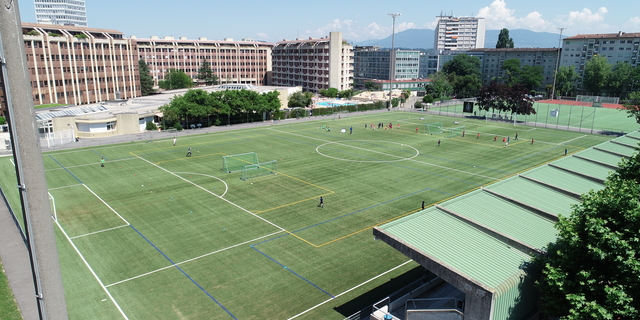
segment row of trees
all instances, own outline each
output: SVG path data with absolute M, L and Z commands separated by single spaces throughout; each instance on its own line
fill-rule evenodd
M 231 90 L 208 92 L 201 89 L 188 90 L 184 95 L 177 95 L 172 98 L 170 103 L 159 108 L 164 114 L 164 120 L 168 127 L 175 123 L 179 123 L 183 119 L 201 120 L 207 118 L 216 118 L 219 122 L 221 118 L 226 119 L 239 114 L 258 114 L 262 118 L 263 115 L 278 111 L 280 107 L 279 92 L 273 91 L 266 93 L 259 93 L 249 90 Z
M 633 67 L 627 63 L 617 63 L 614 65 L 610 64 L 605 56 L 594 55 L 585 65 L 583 80 L 582 84 L 583 90 L 596 94 L 608 94 L 617 96 L 621 96 L 628 92 L 632 92 L 639 89 L 640 81 L 640 67 Z
M 169 69 L 168 73 L 163 77 L 165 78 L 157 83 L 159 87 L 166 90 L 189 88 L 193 87 L 194 83 L 192 78 L 184 72 L 176 69 Z M 141 94 L 144 96 L 154 93 L 153 85 L 154 86 L 153 76 L 152 78 L 149 68 L 145 60 L 141 59 L 139 62 L 139 67 Z M 218 84 L 218 77 L 214 75 L 211 65 L 205 58 L 201 64 L 197 76 L 198 82 L 207 85 L 214 85 Z

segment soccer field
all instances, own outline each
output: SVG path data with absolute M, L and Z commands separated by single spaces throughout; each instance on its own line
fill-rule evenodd
M 341 319 L 346 317 L 335 309 L 417 266 L 403 255 L 372 236 L 371 228 L 421 210 L 421 203 L 434 204 L 558 158 L 608 140 L 609 137 L 572 132 L 406 112 L 383 112 L 338 119 L 305 121 L 289 120 L 270 126 L 178 137 L 176 147 L 171 139 L 50 152 L 43 154 L 56 231 L 69 313 L 72 319 L 174 319 L 193 318 L 224 319 Z M 223 156 L 256 152 L 260 163 L 277 160 L 277 171 L 242 180 L 242 172 L 223 172 Z M 17 213 L 19 205 L 11 159 L 0 157 L 1 185 Z M 428 135 L 426 124 L 438 122 L 449 128 L 465 126 L 465 136 Z M 377 129 L 378 123 L 393 124 L 393 129 Z M 105 167 L 100 166 L 101 156 L 106 159 Z M 501 140 L 510 137 L 508 148 Z M 186 157 L 187 148 L 191 148 L 192 156 Z M 325 207 L 317 206 L 322 196 Z

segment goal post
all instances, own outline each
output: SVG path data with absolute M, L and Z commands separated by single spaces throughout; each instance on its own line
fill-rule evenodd
M 260 176 L 271 174 L 277 174 L 277 160 L 272 160 L 272 161 L 261 163 L 247 165 L 243 166 L 242 171 L 242 175 L 241 179 L 246 181 L 248 179 Z
M 452 138 L 458 136 L 462 136 L 463 132 L 465 132 L 466 128 L 466 126 L 461 126 L 459 127 L 451 128 L 447 129 L 447 132 L 446 137 L 448 138 Z
M 444 132 L 442 123 L 437 122 L 435 123 L 430 123 L 426 124 L 428 134 L 432 135 L 435 134 L 440 134 Z
M 233 172 L 242 171 L 244 166 L 258 164 L 259 162 L 257 153 L 253 152 L 248 153 L 240 154 L 225 156 L 222 157 L 222 171 L 229 173 Z

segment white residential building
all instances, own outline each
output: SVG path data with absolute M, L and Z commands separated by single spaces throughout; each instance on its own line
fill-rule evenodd
M 34 0 L 36 19 L 38 23 L 60 25 L 88 27 L 87 21 L 85 2 L 84 0 Z
M 486 25 L 486 20 L 482 17 L 465 17 L 443 16 L 437 16 L 437 25 L 435 29 L 434 44 L 434 49 L 439 50 L 467 50 L 479 48 L 484 48 Z
M 291 40 L 286 40 L 276 43 L 272 53 L 272 85 L 292 87 L 300 86 L 305 91 L 317 92 L 321 89 L 335 88 L 341 91 L 351 89 L 354 73 L 354 57 L 353 46 L 343 40 L 341 32 L 331 32 L 329 37 Z

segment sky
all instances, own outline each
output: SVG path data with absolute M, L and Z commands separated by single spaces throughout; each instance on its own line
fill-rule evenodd
M 400 0 L 390 1 L 380 1 L 326 0 L 322 1 L 282 0 L 259 1 L 253 0 L 187 0 L 173 1 L 151 0 L 85 0 L 89 27 L 119 30 L 127 37 L 134 36 L 141 38 L 172 36 L 193 39 L 204 37 L 210 40 L 219 40 L 230 38 L 235 40 L 250 39 L 274 42 L 290 39 L 328 36 L 330 31 L 341 31 L 345 40 L 353 42 L 386 38 L 391 35 L 393 23 L 390 13 L 400 13 L 395 22 L 395 31 L 399 32 L 407 29 L 434 29 L 437 15 L 473 16 L 486 17 L 488 31 L 506 28 L 559 33 L 558 28 L 564 27 L 563 35 L 594 33 L 640 32 L 640 3 L 636 0 L 612 0 L 608 1 L 582 0 L 538 0 L 534 1 L 498 0 L 463 1 L 459 0 L 433 1 Z M 18 0 L 22 22 L 36 22 L 33 0 Z

